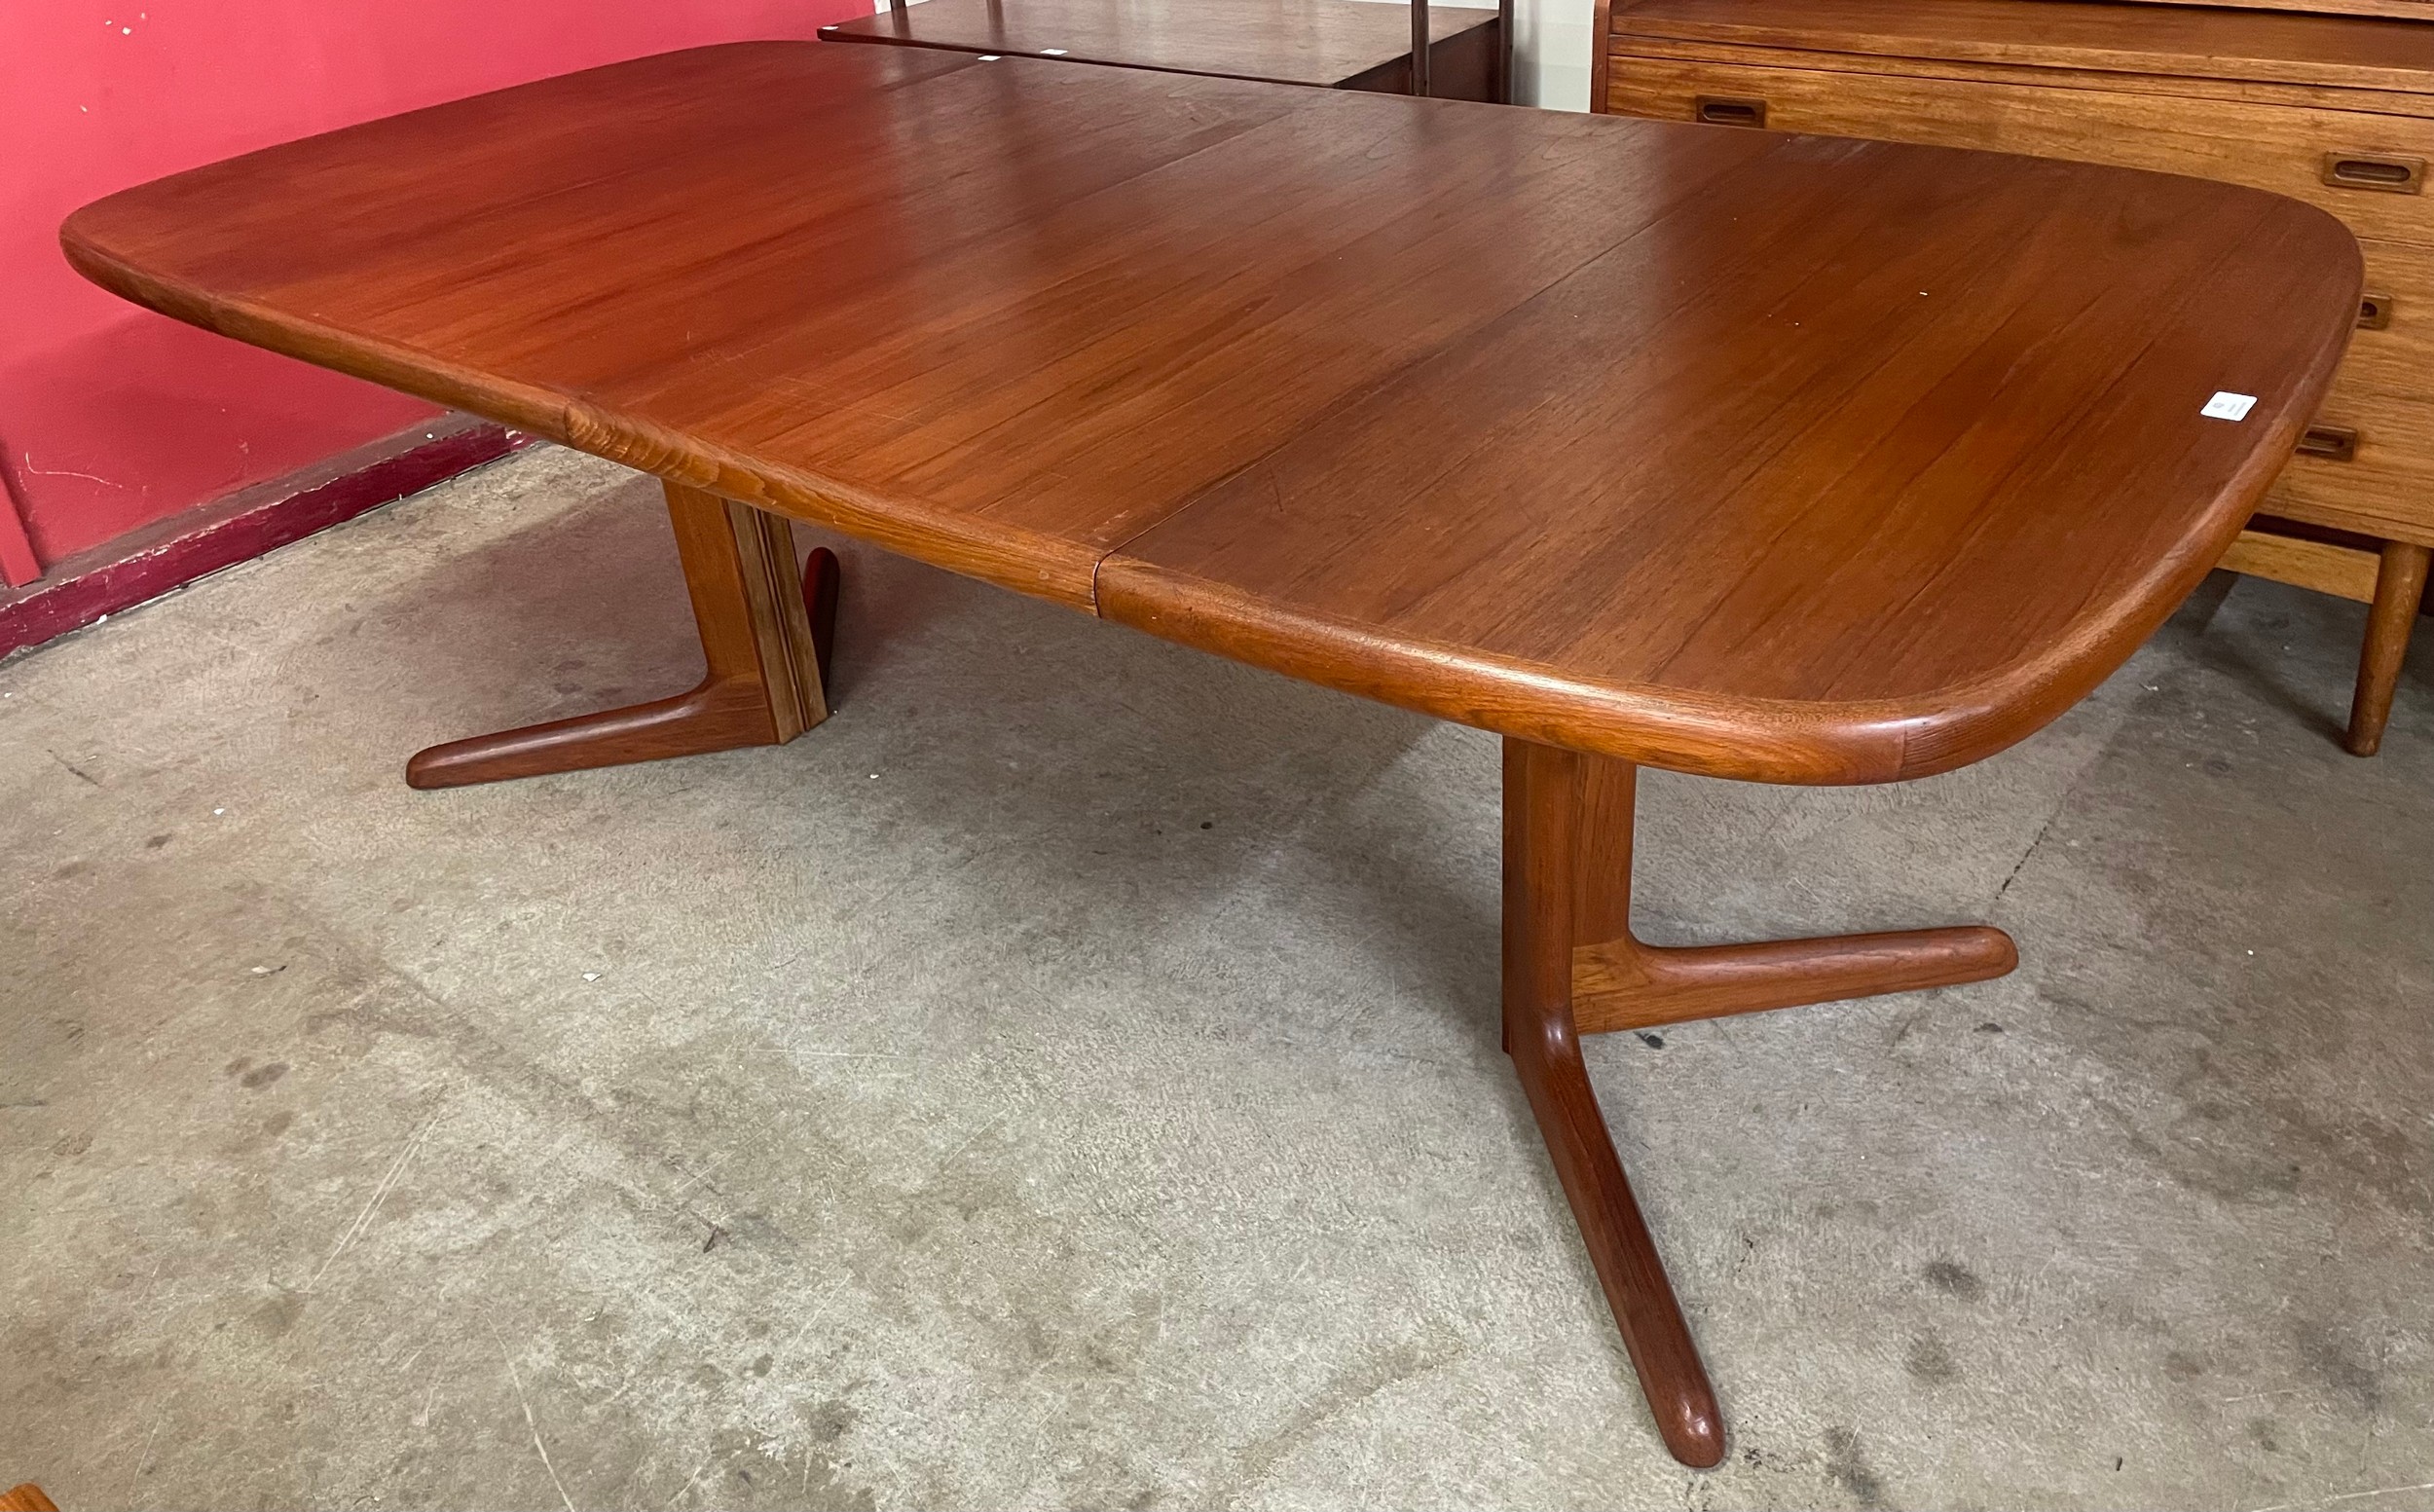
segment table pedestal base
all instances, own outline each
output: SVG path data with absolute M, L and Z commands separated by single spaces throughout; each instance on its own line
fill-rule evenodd
M 409 760 L 406 781 L 417 789 L 452 787 L 788 741 L 827 718 L 826 687 L 839 582 L 838 559 L 825 548 L 815 551 L 798 584 L 790 522 L 756 508 L 670 483 L 665 491 L 704 651 L 707 675 L 698 686 L 679 696 L 434 746 Z
M 1738 945 L 1676 948 L 1645 946 L 1631 936 L 1629 918 L 1636 769 L 1628 763 L 1510 739 L 1504 743 L 1503 1010 L 1504 1046 L 1511 1055 L 1663 1439 L 1677 1459 L 1695 1467 L 1714 1466 L 1725 1456 L 1724 1431 L 1715 1393 L 1628 1183 L 1589 1082 L 1579 1048 L 1581 1034 L 1971 981 L 2004 975 L 2017 964 L 2013 944 L 1999 929 L 1969 927 Z

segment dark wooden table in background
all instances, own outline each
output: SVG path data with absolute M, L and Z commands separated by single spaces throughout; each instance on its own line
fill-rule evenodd
M 534 430 L 666 478 L 704 622 L 712 678 L 695 696 L 517 737 L 430 776 L 456 782 L 787 736 L 821 717 L 824 634 L 791 584 L 786 518 L 810 519 L 939 566 L 1292 675 L 1505 736 L 1504 1038 L 1667 1445 L 1691 1465 L 1721 1458 L 1721 1414 L 1604 1125 L 1579 1051 L 1580 1034 L 1982 978 L 2011 967 L 2011 941 L 1987 927 L 1679 949 L 1638 941 L 1628 911 L 1635 763 L 1776 783 L 1872 783 L 1948 770 L 2021 740 L 2114 670 L 2210 569 L 2293 448 L 2344 348 L 2360 290 L 2357 245 L 2329 216 L 2286 199 L 2216 183 L 1996 155 L 1530 111 L 903 48 L 761 43 L 645 58 L 355 128 L 166 179 L 80 210 L 62 234 L 74 264 L 110 289 L 185 320 Z M 2220 390 L 2255 396 L 2243 420 L 2201 415 Z
M 979 55 L 1056 57 L 1067 61 L 1382 92 L 1410 93 L 1414 36 L 1407 7 L 1369 0 L 926 0 L 819 29 L 824 40 L 918 46 Z M 1432 5 L 1429 14 L 1430 96 L 1494 102 L 1504 98 L 1502 26 L 1497 10 Z

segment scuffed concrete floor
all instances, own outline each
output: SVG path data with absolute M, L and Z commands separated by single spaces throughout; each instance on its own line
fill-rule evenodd
M 543 449 L 0 666 L 0 1482 L 39 1478 L 64 1507 L 1791 1506 L 2421 1507 L 2434 1503 L 2434 636 L 2423 637 L 2379 761 L 2337 752 L 2359 608 L 2218 576 L 2128 669 L 2050 731 L 1970 772 L 1888 791 L 1789 791 L 1652 776 L 1641 878 L 1649 934 L 1688 940 L 1988 918 L 2018 935 L 2024 968 L 1995 984 L 1599 1039 L 1591 1066 L 1731 1416 L 1728 1467 L 1697 1476 L 1663 1456 L 1496 1037 L 1496 744 L 850 547 L 838 715 L 790 747 L 425 795 L 401 785 L 404 756 L 432 740 L 679 689 L 697 670 L 664 520 L 647 482 Z

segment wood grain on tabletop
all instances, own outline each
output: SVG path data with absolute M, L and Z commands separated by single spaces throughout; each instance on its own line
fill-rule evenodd
M 1474 338 L 1329 416 L 1126 546 L 1100 571 L 1101 611 L 1172 637 L 1526 738 L 1718 775 L 1835 781 L 1917 775 L 1973 760 L 2017 739 L 2084 694 L 2167 614 L 2235 535 L 2338 360 L 2359 271 L 2353 242 L 2329 218 L 2258 194 L 2227 200 L 2218 185 L 2005 158 L 1705 129 L 1770 144 L 1769 154 Z M 2219 389 L 2278 396 L 2277 437 L 2198 414 Z
M 1293 674 L 1524 737 L 1722 776 L 1870 781 L 1959 765 L 2026 734 L 2108 673 L 2221 555 L 2313 410 L 2349 331 L 2360 280 L 2355 241 L 2319 211 L 2233 186 L 1974 154 L 885 48 L 756 43 L 644 59 L 392 119 L 176 176 L 79 211 L 63 233 L 72 259 L 97 281 L 188 320 L 534 429 L 642 468 Z M 2243 424 L 2198 418 L 2217 388 L 2260 396 Z
M 1303 420 L 1545 286 L 1646 220 L 1652 205 L 1602 203 L 1591 122 L 1552 133 L 1446 132 L 1445 106 L 1126 70 L 1072 68 L 904 49 L 772 44 L 705 50 L 580 74 L 295 144 L 168 180 L 82 211 L 65 234 L 71 255 L 107 285 L 229 333 L 524 424 L 623 461 L 843 528 L 974 574 L 1087 608 L 1097 559 L 1186 496 L 1284 439 Z M 1557 201 L 1517 256 L 1495 190 L 1515 183 Z M 1752 149 L 1720 140 L 1676 170 L 1719 173 Z
M 823 38 L 852 42 L 885 42 L 1019 56 L 1061 48 L 1068 60 L 1320 86 L 1334 86 L 1408 56 L 1413 43 L 1407 8 L 1366 0 L 926 0 L 918 6 L 859 18 L 820 29 Z M 1494 8 L 1431 5 L 1430 35 L 1438 43 L 1496 20 Z

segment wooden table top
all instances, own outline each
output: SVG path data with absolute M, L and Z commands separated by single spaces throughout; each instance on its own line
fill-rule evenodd
M 1411 56 L 1412 27 L 1407 7 L 1365 0 L 924 0 L 917 5 L 820 28 L 821 38 L 839 41 L 896 43 L 979 54 L 1033 57 L 1056 50 L 1069 61 L 1331 87 Z M 1432 43 L 1496 20 L 1496 10 L 1432 4 L 1429 18 Z
M 2360 286 L 2356 243 L 2332 218 L 2292 201 L 2219 183 L 2002 156 L 888 48 L 742 44 L 623 63 L 339 131 L 175 176 L 89 205 L 62 232 L 71 261 L 100 283 L 171 314 L 1003 584 L 1287 673 L 1509 734 L 1689 771 L 1780 781 L 1866 782 L 1948 769 L 2021 738 L 2110 673 L 2209 570 L 2293 447 L 2345 345 Z M 2218 389 L 2257 396 L 2244 422 L 2199 415 Z

